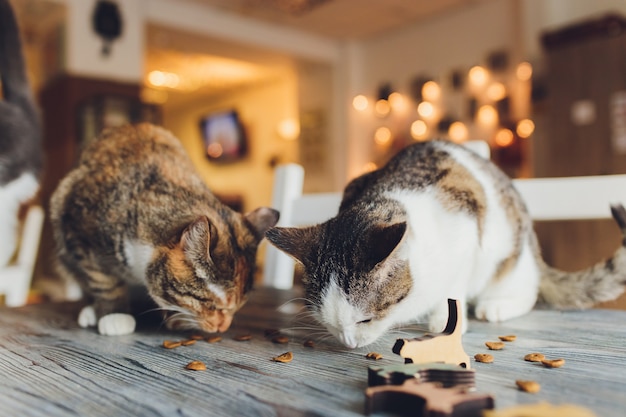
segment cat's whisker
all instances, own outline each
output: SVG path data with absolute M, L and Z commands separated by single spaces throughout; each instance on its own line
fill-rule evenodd
M 328 333 L 325 333 L 318 336 L 315 338 L 311 337 L 315 342 L 319 344 L 323 344 L 327 342 L 329 340 L 335 340 L 333 336 L 332 335 Z
M 185 310 L 180 307 L 176 306 L 159 306 L 161 307 L 157 307 L 150 309 L 146 310 L 140 313 L 142 315 L 157 311 L 170 312 L 168 311 L 184 312 Z
M 187 312 L 178 312 L 166 318 L 164 322 L 174 322 L 177 326 L 182 325 L 187 326 L 188 324 L 192 327 L 184 327 L 187 328 L 197 327 L 197 322 L 191 314 Z
M 283 328 L 286 330 L 314 330 L 325 331 L 325 328 L 324 328 L 320 326 L 310 326 L 302 325 L 300 326 L 291 326 Z

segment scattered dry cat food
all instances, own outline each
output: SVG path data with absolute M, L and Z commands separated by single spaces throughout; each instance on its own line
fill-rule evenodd
M 201 371 L 206 370 L 206 366 L 203 362 L 199 361 L 192 361 L 186 365 L 186 369 L 191 370 L 197 371 Z
M 200 340 L 204 339 L 204 336 L 199 334 L 193 334 L 192 336 L 191 334 L 189 338 L 192 340 Z
M 525 354 L 524 359 L 525 361 L 536 362 L 540 362 L 545 359 L 545 356 L 541 353 L 531 353 L 526 355 Z
M 311 348 L 315 346 L 315 342 L 313 340 L 309 339 L 303 342 L 303 346 Z
M 291 362 L 293 358 L 293 353 L 290 351 L 289 351 L 282 354 L 272 358 L 272 361 L 284 363 Z
M 529 380 L 515 380 L 516 384 L 520 390 L 530 393 L 535 393 L 539 392 L 541 388 L 540 384 L 535 381 Z
M 192 345 L 196 343 L 196 340 L 192 339 L 188 339 L 180 342 L 182 346 L 188 346 Z
M 222 339 L 222 337 L 218 335 L 214 335 L 206 338 L 206 341 L 209 343 L 216 343 L 221 341 Z
M 504 348 L 505 346 L 505 344 L 504 343 L 500 341 L 495 341 L 497 342 L 485 342 L 485 345 L 491 350 L 500 350 Z
M 558 368 L 563 366 L 565 362 L 565 360 L 561 358 L 557 359 L 550 360 L 546 359 L 540 361 L 545 367 L 552 368 Z
M 175 341 L 165 340 L 163 343 L 163 347 L 167 349 L 171 349 L 179 347 L 182 345 L 181 341 Z
M 278 335 L 272 338 L 272 340 L 273 343 L 281 344 L 285 344 L 289 342 L 289 338 L 286 336 L 282 335 Z
M 365 355 L 366 358 L 374 360 L 379 360 L 383 358 L 382 354 L 381 354 L 377 352 L 370 352 Z
M 474 355 L 474 357 L 477 362 L 487 363 L 491 363 L 495 360 L 494 359 L 493 355 L 485 353 L 478 353 Z
M 497 337 L 502 341 L 507 342 L 511 342 L 516 340 L 516 335 L 505 335 Z
M 233 339 L 237 341 L 248 341 L 252 339 L 252 335 L 248 333 L 244 334 L 235 335 Z

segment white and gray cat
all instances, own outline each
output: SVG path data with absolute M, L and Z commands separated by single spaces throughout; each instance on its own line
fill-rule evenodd
M 475 306 L 475 317 L 493 322 L 507 320 L 525 314 L 533 308 L 539 295 L 548 304 L 564 308 L 586 308 L 597 302 L 614 299 L 623 292 L 626 281 L 626 247 L 620 247 L 610 259 L 583 271 L 570 274 L 547 266 L 542 259 L 532 222 L 524 203 L 508 177 L 493 164 L 464 147 L 445 141 L 431 141 L 412 145 L 401 151 L 385 167 L 355 179 L 346 187 L 338 215 L 324 223 L 306 228 L 272 228 L 265 234 L 270 242 L 303 264 L 306 296 L 318 321 L 346 346 L 352 348 L 369 345 L 391 328 L 427 318 L 431 331 L 441 331 L 446 324 L 448 312 L 447 298 L 460 299 L 464 315 L 468 304 Z M 626 212 L 622 206 L 612 207 L 613 217 L 626 235 Z
M 21 205 L 34 197 L 39 188 L 39 178 L 42 167 L 41 127 L 38 109 L 28 82 L 22 50 L 20 34 L 14 13 L 8 0 L 0 0 L 0 75 L 2 87 L 2 98 L 0 102 L 0 234 L 2 241 L 0 245 L 0 266 L 7 265 L 15 252 L 17 241 L 18 213 Z

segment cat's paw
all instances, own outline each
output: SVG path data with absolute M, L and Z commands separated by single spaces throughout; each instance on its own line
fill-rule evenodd
M 532 299 L 519 298 L 513 299 L 508 298 L 506 299 L 496 299 L 480 301 L 475 308 L 475 315 L 477 319 L 484 320 L 491 322 L 499 322 L 508 320 L 528 313 L 532 308 L 534 304 L 534 300 Z
M 100 334 L 111 336 L 131 334 L 135 331 L 136 321 L 132 315 L 120 313 L 112 313 L 114 314 L 109 314 L 100 318 L 98 322 L 98 330 Z
M 446 302 L 431 312 L 429 319 L 429 331 L 432 333 L 442 333 L 447 327 L 449 319 L 449 310 L 448 303 Z M 465 302 L 461 300 L 460 309 L 458 312 L 459 317 L 456 323 L 460 322 L 461 330 L 463 334 L 467 331 L 467 318 Z
M 446 327 L 448 319 L 448 311 L 446 308 L 445 313 L 438 309 L 430 315 L 429 320 L 428 326 L 429 332 L 434 333 L 441 333 Z
M 95 309 L 90 305 L 84 307 L 80 312 L 78 318 L 78 322 L 79 326 L 83 328 L 92 327 L 96 325 L 97 319 Z
M 495 302 L 482 302 L 477 304 L 475 308 L 475 315 L 477 319 L 481 320 L 485 320 L 491 322 L 498 322 L 502 321 L 501 316 L 501 310 L 503 306 L 499 303 Z

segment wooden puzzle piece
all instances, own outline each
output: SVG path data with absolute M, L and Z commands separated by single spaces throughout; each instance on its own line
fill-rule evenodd
M 465 368 L 470 368 L 470 362 L 469 357 L 464 350 L 462 344 L 462 328 L 461 324 L 462 320 L 460 312 L 460 304 L 458 300 L 448 299 L 448 305 L 449 315 L 447 325 L 443 332 L 439 334 L 429 334 L 413 339 L 397 339 L 393 348 L 393 352 L 403 357 L 407 363 L 419 363 L 440 362 L 457 365 L 461 366 Z
M 594 413 L 587 409 L 579 406 L 568 404 L 562 404 L 557 406 L 546 403 L 538 403 L 536 404 L 527 404 L 510 407 L 500 410 L 490 410 L 484 412 L 484 417 L 597 417 Z
M 399 413 L 406 415 L 420 417 L 482 417 L 482 410 L 493 409 L 494 401 L 492 395 L 470 392 L 468 387 L 442 388 L 438 383 L 421 383 L 415 379 L 408 379 L 401 385 L 385 385 L 366 388 L 366 414 L 383 411 Z
M 402 385 L 406 380 L 414 378 L 423 383 L 428 382 L 439 382 L 443 387 L 462 386 L 475 387 L 475 371 L 472 369 L 466 369 L 456 365 L 441 363 L 434 363 L 420 364 L 410 363 L 408 364 L 396 364 L 380 366 L 370 366 L 368 369 L 368 386 L 391 385 Z

